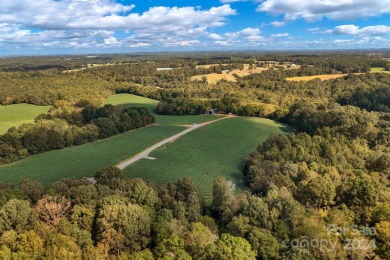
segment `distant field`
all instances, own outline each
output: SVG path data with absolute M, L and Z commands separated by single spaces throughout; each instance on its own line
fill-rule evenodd
M 213 181 L 217 176 L 222 175 L 229 179 L 234 181 L 239 189 L 243 187 L 242 170 L 244 159 L 248 157 L 256 148 L 261 143 L 272 133 L 281 133 L 284 127 L 270 120 L 258 118 L 237 117 L 220 121 L 203 127 L 192 132 L 184 136 L 163 148 L 156 150 L 150 155 L 157 158 L 157 160 L 150 160 L 144 159 L 139 161 L 125 169 L 125 172 L 128 177 L 139 177 L 148 180 L 152 180 L 160 184 L 166 184 L 184 177 L 191 177 L 197 185 L 202 195 L 211 196 Z
M 348 74 L 322 74 L 324 75 L 306 76 L 294 77 L 286 78 L 286 80 L 293 81 L 308 81 L 319 78 L 319 79 L 324 80 L 326 80 L 338 78 L 346 76 Z M 385 71 L 384 68 L 378 67 L 373 67 L 370 72 L 373 73 L 390 73 L 390 71 Z M 361 74 L 365 74 L 363 73 L 353 73 L 357 75 Z
M 332 79 L 343 77 L 347 75 L 348 74 L 324 74 L 324 75 L 306 76 L 294 77 L 286 78 L 286 80 L 291 81 L 309 81 L 315 79 L 327 80 Z
M 220 74 L 214 73 L 210 74 L 198 75 L 191 77 L 191 80 L 202 80 L 203 77 L 206 77 L 209 84 L 214 84 L 223 79 L 227 81 L 231 81 L 235 83 L 236 79 L 232 74 L 236 74 L 241 77 L 247 76 L 251 74 L 257 73 L 261 73 L 263 71 L 270 69 L 271 67 L 267 68 L 261 67 L 257 67 L 253 69 L 249 69 L 249 64 L 244 64 L 244 68 L 241 70 L 238 69 L 232 70 L 227 73 Z M 213 67 L 211 66 L 216 66 L 219 64 L 212 64 L 210 65 L 201 65 L 206 68 Z M 288 65 L 283 65 L 284 68 L 287 69 Z M 300 68 L 299 67 L 299 66 L 294 67 L 294 69 Z
M 390 73 L 390 71 L 384 71 L 386 70 L 382 67 L 372 67 L 370 72 L 373 73 Z
M 4 134 L 9 128 L 13 127 L 17 127 L 25 123 L 32 123 L 37 116 L 43 113 L 46 114 L 51 107 L 49 106 L 38 106 L 27 104 L 13 104 L 15 105 L 0 106 L 0 134 Z
M 155 143 L 161 140 L 165 137 L 173 135 L 185 129 L 177 126 L 163 126 L 156 125 L 146 127 L 95 142 L 36 155 L 17 162 L 0 167 L 0 181 L 17 185 L 25 178 L 42 182 L 46 187 L 56 181 L 66 178 L 91 177 L 100 169 L 114 165 L 119 162 L 140 152 Z
M 192 80 L 202 80 L 203 77 L 206 77 L 209 84 L 214 84 L 223 79 L 227 81 L 231 81 L 235 83 L 236 79 L 233 75 L 234 74 L 225 74 L 227 73 L 222 74 L 212 73 L 213 74 L 208 74 L 192 76 L 191 79 Z
M 148 108 L 153 115 L 156 119 L 156 123 L 164 125 L 183 125 L 195 123 L 200 123 L 210 121 L 215 119 L 220 116 L 214 115 L 203 115 L 183 116 L 179 116 L 159 115 L 155 113 L 155 108 L 158 102 L 158 101 L 151 99 L 138 96 L 130 94 L 118 94 L 108 97 L 105 103 L 114 105 L 123 104 L 129 104 L 129 106 L 137 106 L 144 107 Z

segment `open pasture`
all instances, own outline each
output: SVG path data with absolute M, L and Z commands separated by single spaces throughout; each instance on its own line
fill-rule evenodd
M 221 116 L 215 115 L 191 115 L 179 116 L 163 115 L 159 115 L 155 113 L 155 108 L 159 101 L 151 99 L 130 94 L 118 94 L 108 97 L 105 103 L 114 105 L 125 104 L 130 106 L 141 107 L 146 107 L 153 115 L 156 119 L 156 124 L 167 125 L 187 125 L 195 123 L 201 123 L 211 121 L 220 117 Z
M 136 177 L 154 181 L 160 184 L 166 184 L 184 177 L 191 177 L 197 185 L 201 194 L 209 198 L 211 195 L 213 182 L 217 176 L 223 175 L 228 179 L 234 181 L 239 191 L 243 186 L 242 169 L 244 165 L 244 159 L 248 157 L 256 148 L 261 142 L 265 141 L 270 134 L 282 133 L 285 129 L 285 127 L 270 120 L 258 118 L 237 117 L 216 122 L 205 126 L 190 133 L 171 143 L 152 152 L 151 156 L 157 158 L 156 160 L 143 159 L 131 165 L 125 169 L 126 175 L 131 178 Z
M 39 106 L 27 104 L 12 104 L 14 105 L 0 106 L 0 134 L 4 134 L 9 128 L 13 127 L 17 127 L 25 123 L 33 123 L 35 118 L 42 113 L 46 114 L 51 107 L 52 106 Z
M 78 146 L 47 152 L 29 157 L 25 159 L 6 165 L 0 167 L 0 181 L 17 185 L 25 178 L 42 182 L 46 187 L 56 181 L 67 178 L 91 177 L 99 170 L 114 165 L 120 161 L 138 153 L 157 142 L 181 131 L 185 128 L 176 126 L 169 126 L 153 125 L 114 136 L 109 138 Z

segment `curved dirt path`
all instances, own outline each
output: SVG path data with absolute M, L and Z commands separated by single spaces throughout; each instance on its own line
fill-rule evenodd
M 151 157 L 150 158 L 149 154 L 156 149 L 166 144 L 174 141 L 182 136 L 203 126 L 222 120 L 234 117 L 233 115 L 229 115 L 215 120 L 199 124 L 195 124 L 190 126 L 190 127 L 183 131 L 170 137 L 163 140 L 151 146 L 139 153 L 131 157 L 131 158 L 116 165 L 116 167 L 122 170 L 129 166 L 130 165 L 141 159 L 156 159 Z

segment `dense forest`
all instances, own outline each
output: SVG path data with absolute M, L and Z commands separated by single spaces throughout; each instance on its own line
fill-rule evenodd
M 181 115 L 202 114 L 212 109 L 220 113 L 230 113 L 245 116 L 267 117 L 291 125 L 293 132 L 287 135 L 272 135 L 246 159 L 243 171 L 246 190 L 239 193 L 231 181 L 220 177 L 214 181 L 213 194 L 210 202 L 200 196 L 194 183 L 188 177 L 164 186 L 138 179 L 128 179 L 121 170 L 113 167 L 98 171 L 93 179 L 65 179 L 47 187 L 33 180 L 26 179 L 17 187 L 0 183 L 0 259 L 287 259 L 390 259 L 390 73 L 369 73 L 371 67 L 382 67 L 388 70 L 390 63 L 383 54 L 350 53 L 296 54 L 235 54 L 225 55 L 221 53 L 188 56 L 121 56 L 93 58 L 96 63 L 118 63 L 114 65 L 85 68 L 86 60 L 77 60 L 43 62 L 38 69 L 28 58 L 0 64 L 2 86 L 0 93 L 0 104 L 28 103 L 54 106 L 48 114 L 39 116 L 34 123 L 11 129 L 0 137 L 0 163 L 7 163 L 38 153 L 93 141 L 153 123 L 154 119 L 146 109 L 121 106 L 102 106 L 105 98 L 115 93 L 130 93 L 159 100 L 156 112 L 160 114 Z M 243 68 L 243 63 L 255 66 L 268 66 L 271 62 L 279 64 L 286 62 L 298 64 L 299 68 L 272 68 L 245 76 L 235 76 L 236 81 L 221 80 L 213 85 L 204 80 L 191 80 L 191 76 Z M 329 80 L 287 81 L 288 77 L 342 73 L 347 76 Z M 206 64 L 221 64 L 208 68 L 196 66 Z M 175 68 L 168 71 L 157 71 L 161 67 Z M 64 70 L 86 68 L 72 73 Z

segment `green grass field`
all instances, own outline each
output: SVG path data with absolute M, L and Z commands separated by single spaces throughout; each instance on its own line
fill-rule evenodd
M 270 120 L 258 118 L 237 117 L 220 121 L 203 127 L 192 132 L 184 136 L 163 148 L 154 151 L 151 155 L 158 160 L 150 160 L 144 159 L 137 162 L 125 169 L 125 172 L 128 177 L 139 177 L 148 180 L 152 180 L 160 184 L 166 184 L 184 177 L 191 177 L 197 185 L 202 195 L 210 198 L 212 190 L 213 181 L 217 176 L 222 175 L 236 183 L 238 190 L 243 187 L 242 170 L 244 159 L 248 157 L 256 148 L 262 142 L 271 134 L 286 131 L 285 127 Z
M 213 180 L 221 174 L 234 181 L 239 189 L 242 187 L 242 169 L 244 160 L 263 141 L 272 133 L 280 133 L 284 127 L 272 121 L 264 119 L 239 117 L 224 120 L 205 126 L 190 133 L 161 149 L 156 151 L 151 155 L 159 158 L 154 161 L 142 160 L 127 168 L 125 172 L 130 177 L 139 177 L 149 180 L 153 180 L 160 184 L 164 184 L 187 176 L 192 178 L 198 186 L 202 195 L 210 196 Z M 127 104 L 131 106 L 146 106 L 156 117 L 157 124 L 139 129 L 95 142 L 40 154 L 0 167 L 0 181 L 17 185 L 25 178 L 40 181 L 46 186 L 64 178 L 91 177 L 100 169 L 114 165 L 138 153 L 161 140 L 185 129 L 177 125 L 207 122 L 220 117 L 215 115 L 181 116 L 164 116 L 156 115 L 154 111 L 157 101 L 128 94 L 118 94 L 107 99 L 106 104 Z
M 27 104 L 13 104 L 15 105 L 0 106 L 0 134 L 4 134 L 9 128 L 13 127 L 17 127 L 25 123 L 32 123 L 37 116 L 43 113 L 46 114 L 51 107 L 49 106 L 38 106 Z
M 122 134 L 106 139 L 91 143 L 59 150 L 44 153 L 29 157 L 11 164 L 0 167 L 0 181 L 17 185 L 25 178 L 39 181 L 47 186 L 58 180 L 65 178 L 74 178 L 86 176 L 93 176 L 95 172 L 103 168 L 114 165 L 138 153 L 157 142 L 165 138 L 173 135 L 185 129 L 174 124 L 184 124 L 199 123 L 209 121 L 219 117 L 206 115 L 196 116 L 160 116 L 155 114 L 154 109 L 158 102 L 154 100 L 127 94 L 112 95 L 107 99 L 106 103 L 115 105 L 122 104 L 129 104 L 129 106 L 140 106 L 147 107 L 157 119 L 158 125 L 151 126 Z
M 25 159 L 0 167 L 0 181 L 17 185 L 25 178 L 42 182 L 46 187 L 56 181 L 66 178 L 91 177 L 100 169 L 114 165 L 119 162 L 140 152 L 155 143 L 161 140 L 165 137 L 173 135 L 183 130 L 183 127 L 153 125 L 122 134 L 95 142 L 82 145 L 44 153 L 29 157 Z
M 181 116 L 159 115 L 155 113 L 155 108 L 158 103 L 158 101 L 130 94 L 118 94 L 108 97 L 105 103 L 115 105 L 123 104 L 127 104 L 130 106 L 137 106 L 144 107 L 148 108 L 153 115 L 156 119 L 156 123 L 164 125 L 183 125 L 195 123 L 201 123 L 211 121 L 216 119 L 221 116 L 215 115 L 201 115 Z
M 384 71 L 386 70 L 382 67 L 372 67 L 370 71 L 372 73 L 390 73 L 390 71 Z
M 382 67 L 372 67 L 370 71 L 371 72 L 373 73 L 382 72 L 384 71 L 384 68 Z

